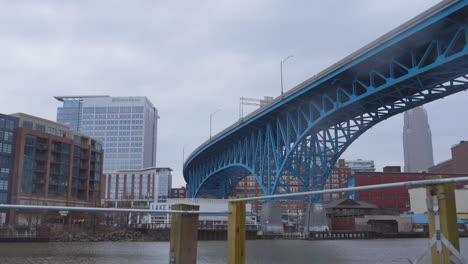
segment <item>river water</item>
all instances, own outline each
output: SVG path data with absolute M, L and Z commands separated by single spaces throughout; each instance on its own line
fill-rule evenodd
M 409 263 L 407 259 L 412 258 L 421 253 L 428 243 L 427 239 L 388 239 L 384 240 L 347 240 L 305 241 L 281 240 L 267 240 L 247 241 L 246 263 L 267 263 L 271 264 L 300 263 Z M 117 264 L 121 263 L 136 264 L 151 264 L 168 263 L 169 242 L 70 242 L 68 243 L 0 243 L 0 264 L 21 264 L 26 263 L 43 264 L 65 264 L 69 263 L 86 264 Z M 227 243 L 223 241 L 201 241 L 198 245 L 198 263 L 209 264 L 226 263 L 226 249 Z M 461 241 L 462 253 L 468 258 L 468 239 L 464 237 Z M 431 263 L 427 257 L 424 263 Z

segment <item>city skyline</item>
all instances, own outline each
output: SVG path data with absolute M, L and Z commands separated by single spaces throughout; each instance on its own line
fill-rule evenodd
M 278 96 L 280 92 L 280 76 L 279 61 L 289 54 L 295 55 L 283 68 L 285 91 L 305 80 L 430 7 L 439 1 L 381 2 L 363 1 L 355 5 L 339 3 L 345 8 L 337 8 L 338 3 L 299 3 L 295 5 L 242 2 L 230 5 L 219 3 L 210 5 L 190 4 L 183 11 L 175 4 L 143 4 L 139 6 L 124 4 L 111 12 L 106 4 L 89 5 L 85 3 L 68 6 L 52 1 L 47 3 L 31 2 L 27 5 L 11 2 L 3 2 L 0 11 L 3 24 L 19 25 L 14 28 L 1 28 L 3 67 L 0 71 L 5 94 L 0 100 L 1 113 L 25 112 L 55 121 L 57 103 L 51 97 L 60 94 L 108 94 L 114 96 L 145 95 L 158 109 L 162 117 L 159 121 L 158 158 L 157 166 L 173 167 L 174 187 L 185 185 L 181 171 L 183 151 L 186 156 L 209 137 L 209 116 L 218 109 L 222 110 L 213 117 L 213 135 L 238 120 L 239 97 L 261 98 L 265 95 Z M 374 159 L 378 171 L 385 165 L 403 165 L 401 130 L 404 115 L 398 115 L 374 127 L 351 145 L 341 158 L 348 159 Z M 467 138 L 468 124 L 458 121 L 457 117 L 468 115 L 465 105 L 468 99 L 468 93 L 461 93 L 426 105 L 431 114 L 435 164 L 450 158 L 450 146 Z M 346 23 L 330 22 L 329 15 L 332 11 Z M 180 16 L 185 17 L 191 23 L 180 23 Z M 346 37 L 346 45 L 341 44 Z M 320 41 L 314 36 L 321 36 Z

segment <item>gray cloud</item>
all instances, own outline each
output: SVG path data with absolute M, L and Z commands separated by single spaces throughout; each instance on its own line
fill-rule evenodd
M 239 97 L 256 97 L 279 94 L 279 61 L 290 53 L 296 56 L 284 65 L 285 87 L 290 88 L 425 10 L 438 2 L 434 0 L 396 1 L 374 1 L 370 0 L 348 1 L 93 1 L 5 1 L 0 1 L 0 83 L 3 95 L 0 99 L 0 113 L 24 112 L 55 120 L 57 102 L 51 97 L 55 95 L 93 94 L 107 94 L 115 96 L 146 95 L 160 111 L 158 166 L 171 166 L 174 170 L 174 186 L 183 185 L 181 170 L 182 148 L 186 145 L 186 154 L 208 138 L 209 114 L 218 109 L 222 110 L 214 116 L 214 133 L 237 121 Z M 389 164 L 402 166 L 402 116 L 397 116 L 377 125 L 355 142 L 345 154 L 345 158 L 375 159 L 379 167 Z M 433 132 L 436 161 L 448 159 L 450 146 L 466 136 L 467 122 L 460 122 L 459 117 L 468 115 L 465 105 L 468 99 L 467 92 L 432 103 L 427 106 Z

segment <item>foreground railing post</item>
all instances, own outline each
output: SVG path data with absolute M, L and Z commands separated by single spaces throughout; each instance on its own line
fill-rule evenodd
M 246 217 L 245 206 L 245 202 L 234 202 L 229 204 L 228 228 L 228 249 L 227 264 L 245 264 L 245 244 L 246 228 L 245 221 Z
M 181 214 L 177 213 L 172 215 L 172 219 L 170 237 L 170 253 L 169 264 L 195 264 L 197 257 L 197 247 L 198 225 L 198 214 Z M 172 206 L 172 210 L 195 211 L 199 211 L 199 206 L 183 204 L 176 204 Z
M 460 250 L 458 228 L 456 210 L 454 186 L 453 182 L 452 183 L 439 184 L 427 186 L 427 195 L 429 219 L 429 237 L 431 240 L 433 245 L 431 249 L 432 261 L 433 264 L 451 263 L 460 263 L 457 259 L 457 254 Z M 443 176 L 436 176 L 435 179 L 445 178 Z

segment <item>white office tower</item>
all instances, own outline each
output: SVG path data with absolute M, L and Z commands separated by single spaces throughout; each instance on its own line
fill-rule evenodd
M 403 141 L 404 155 L 404 172 L 414 172 L 427 171 L 428 168 L 434 166 L 433 156 L 432 137 L 426 110 L 421 106 L 405 112 L 404 115 Z
M 58 107 L 57 118 L 57 122 L 69 125 L 73 131 L 74 130 L 95 138 L 104 142 L 104 171 L 108 172 L 122 170 L 137 170 L 156 166 L 157 131 L 158 111 L 145 96 L 125 97 L 95 96 L 57 96 L 55 98 L 63 103 L 63 107 Z

